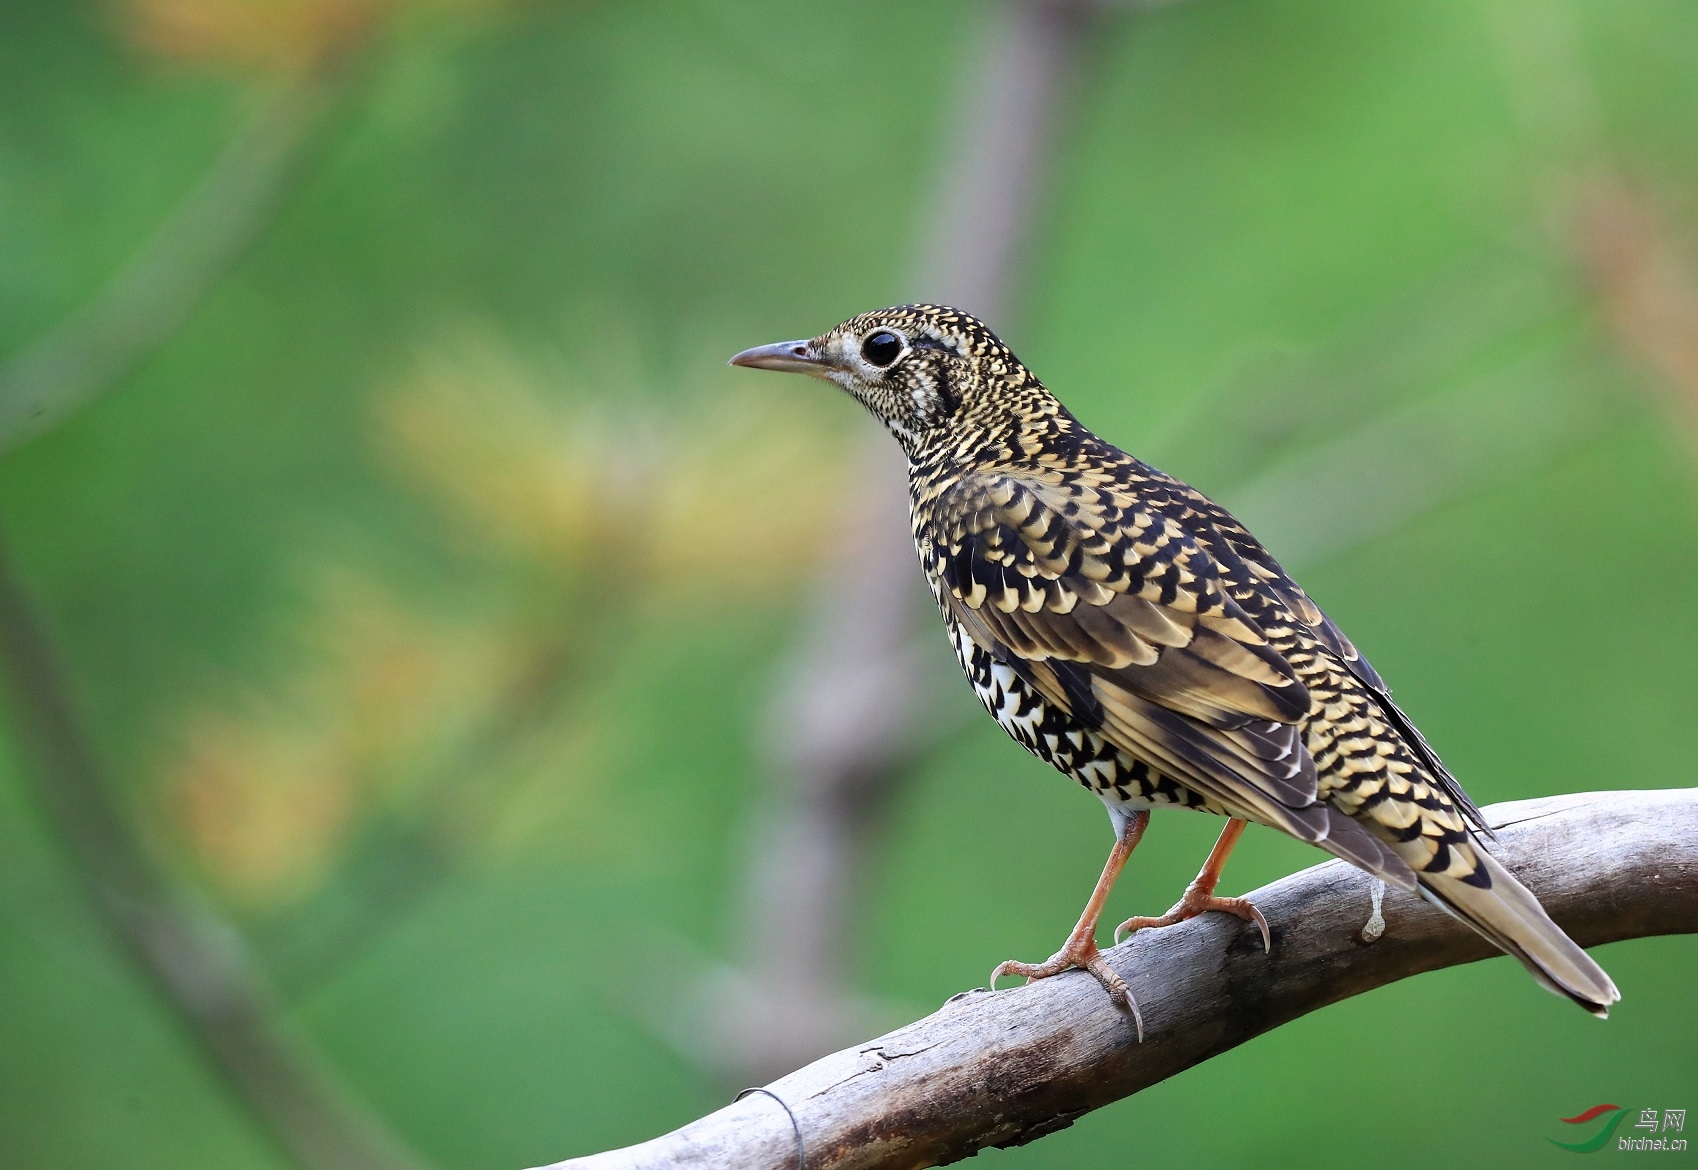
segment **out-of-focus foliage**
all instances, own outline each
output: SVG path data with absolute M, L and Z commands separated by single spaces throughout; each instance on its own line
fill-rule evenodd
M 707 393 L 656 402 L 618 362 L 608 362 L 591 391 L 561 367 L 550 380 L 483 332 L 420 357 L 412 374 L 375 402 L 373 432 L 379 458 L 441 513 L 445 540 L 436 589 L 456 596 L 434 607 L 422 599 L 418 566 L 388 582 L 375 569 L 331 561 L 319 567 L 290 656 L 297 664 L 264 695 L 241 693 L 188 716 L 182 755 L 167 767 L 168 815 L 212 881 L 244 904 L 275 906 L 319 889 L 367 821 L 397 818 L 438 852 L 564 835 L 581 849 L 608 827 L 594 784 L 602 738 L 643 733 L 600 699 L 639 626 L 667 622 L 672 611 L 703 621 L 778 604 L 812 578 L 845 475 L 816 400 L 757 398 L 710 359 Z M 609 328 L 622 353 L 640 348 L 630 331 Z
M 950 88 L 983 10 L 973 3 L 584 2 L 46 1 L 0 7 L 0 354 L 15 351 L 86 299 L 193 185 L 263 87 L 359 45 L 359 80 L 305 188 L 178 337 L 117 392 L 0 465 L 0 522 L 63 650 L 94 740 L 151 847 L 240 921 L 284 992 L 287 1021 L 322 1049 L 355 1093 L 442 1167 L 515 1167 L 648 1136 L 720 1103 L 724 1095 L 654 1038 L 631 971 L 668 934 L 721 954 L 731 945 L 742 825 L 763 788 L 752 734 L 844 482 L 843 441 L 868 423 L 821 385 L 723 370 L 727 354 L 930 291 L 909 282 L 918 212 L 942 163 Z M 1698 547 L 1689 315 L 1698 206 L 1698 10 L 1680 0 L 1196 1 L 1110 18 L 1094 42 L 1008 339 L 1090 425 L 1254 514 L 1327 443 L 1368 434 L 1394 460 L 1405 418 L 1480 417 L 1506 437 L 1406 519 L 1299 567 L 1482 803 L 1566 789 L 1688 785 L 1698 744 Z M 990 1165 L 1346 1165 L 1554 1161 L 1556 1120 L 1603 1100 L 1681 1109 L 1698 1080 L 1698 1029 L 1685 1004 L 1698 950 L 1686 939 L 1618 944 L 1601 955 L 1626 996 L 1607 1025 L 1542 994 L 1507 960 L 1421 978 L 1319 1013 Z M 0 760 L 0 1165 L 266 1168 L 282 1164 L 82 905 L 6 741 Z M 1047 954 L 1076 912 L 1109 840 L 1100 811 L 978 719 L 926 764 L 870 872 L 861 977 L 869 993 L 925 1011 L 1006 957 Z M 1215 824 L 1161 816 L 1116 895 L 1116 913 L 1163 909 L 1195 869 Z M 1319 856 L 1269 833 L 1251 833 L 1228 871 L 1232 886 L 1253 886 Z
M 173 63 L 220 67 L 276 75 L 295 74 L 316 68 L 342 54 L 364 45 L 388 23 L 414 9 L 429 12 L 472 12 L 504 5 L 501 0 L 122 0 L 118 5 L 127 35 L 143 50 Z

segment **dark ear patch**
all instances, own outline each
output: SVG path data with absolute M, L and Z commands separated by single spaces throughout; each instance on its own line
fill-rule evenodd
M 943 413 L 953 415 L 958 409 L 960 405 L 959 395 L 955 392 L 950 380 L 950 369 L 945 365 L 940 367 L 935 371 L 936 381 L 936 393 Z
M 943 413 L 954 414 L 960 405 L 960 399 L 950 382 L 950 370 L 946 364 L 939 364 L 935 370 L 937 394 Z M 959 358 L 959 353 L 948 343 L 926 335 L 917 335 L 909 340 L 909 349 L 940 353 Z

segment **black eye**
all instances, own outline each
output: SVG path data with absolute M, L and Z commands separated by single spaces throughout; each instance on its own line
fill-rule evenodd
M 881 330 L 870 335 L 864 340 L 861 349 L 862 356 L 871 364 L 880 368 L 889 367 L 900 355 L 904 346 L 901 339 L 891 332 Z

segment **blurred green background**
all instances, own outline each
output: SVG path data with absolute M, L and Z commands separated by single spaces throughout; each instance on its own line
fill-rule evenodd
M 723 1104 L 731 1087 L 668 1035 L 657 1000 L 694 975 L 677 950 L 734 960 L 745 824 L 767 794 L 757 728 L 869 421 L 820 387 L 724 370 L 727 354 L 915 296 L 916 226 L 943 165 L 951 95 L 989 6 L 957 2 L 218 0 L 0 3 L 0 354 L 18 354 L 92 298 L 280 92 L 328 93 L 264 227 L 161 348 L 98 400 L 0 461 L 0 525 L 126 821 L 150 856 L 236 926 L 275 989 L 281 1022 L 426 1161 L 445 1168 L 523 1167 L 649 1137 Z M 1698 745 L 1698 250 L 1698 9 L 1683 0 L 1197 0 L 1101 18 L 1055 148 L 1004 337 L 1091 426 L 1241 509 L 1366 652 L 1480 803 L 1593 788 L 1689 786 Z M 1628 941 L 1599 954 L 1626 996 L 1606 1025 L 1560 1004 L 1505 959 L 1417 978 L 1318 1013 L 1022 1149 L 981 1155 L 990 1166 L 1553 1164 L 1557 1120 L 1597 1103 L 1698 1106 L 1697 942 Z M 11 722 L 0 755 L 0 1165 L 24 1169 L 290 1166 L 90 908 Z M 978 983 L 998 959 L 1047 955 L 1073 920 L 1110 841 L 1100 809 L 1005 740 L 954 678 L 940 706 L 963 717 L 902 790 L 867 871 L 852 982 L 905 1020 Z M 1110 913 L 1159 912 L 1188 881 L 1218 825 L 1159 816 Z M 1320 860 L 1312 850 L 1255 830 L 1227 873 L 1235 892 Z M 1341 449 L 1398 472 L 1364 523 L 1348 479 L 1325 480 Z

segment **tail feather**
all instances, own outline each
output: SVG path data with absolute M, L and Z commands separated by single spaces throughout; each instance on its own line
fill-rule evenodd
M 1620 993 L 1604 970 L 1556 925 L 1530 891 L 1489 854 L 1477 845 L 1474 849 L 1479 869 L 1490 879 L 1489 888 L 1445 874 L 1421 873 L 1419 879 L 1424 897 L 1465 922 L 1524 965 L 1543 987 L 1569 998 L 1599 1018 L 1607 1018 L 1609 1005 L 1620 999 Z

